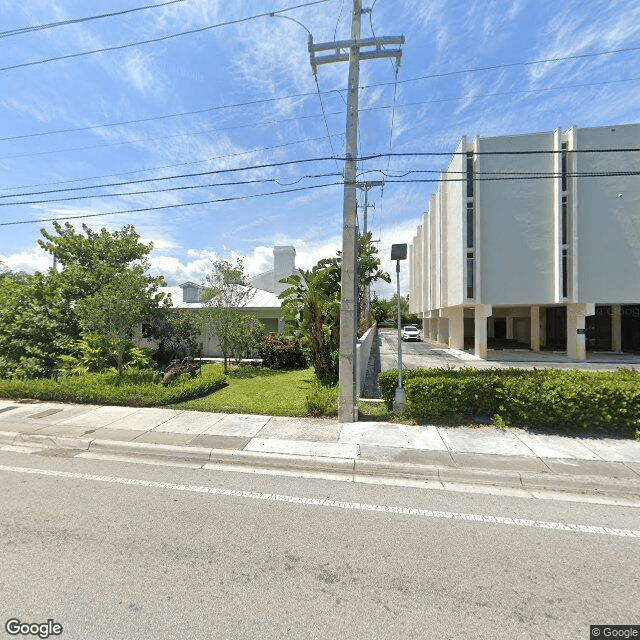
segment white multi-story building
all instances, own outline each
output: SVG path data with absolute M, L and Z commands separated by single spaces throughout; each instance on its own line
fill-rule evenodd
M 473 345 L 476 354 L 486 359 L 488 347 L 528 345 L 532 350 L 549 349 L 566 350 L 569 357 L 584 360 L 588 349 L 640 352 L 640 125 L 624 125 L 499 137 L 461 139 L 449 167 L 441 172 L 439 185 L 418 228 L 410 250 L 410 310 L 423 318 L 424 336 L 458 349 Z

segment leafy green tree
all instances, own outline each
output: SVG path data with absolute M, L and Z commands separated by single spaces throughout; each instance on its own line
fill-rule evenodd
M 308 351 L 308 359 L 312 364 L 317 378 L 323 383 L 332 384 L 338 382 L 340 290 L 333 283 L 336 265 L 328 261 L 321 261 L 309 271 L 300 270 L 300 275 L 292 275 L 280 282 L 291 285 L 278 296 L 283 300 L 282 309 L 287 327 L 295 336 L 301 338 Z
M 55 366 L 57 357 L 71 346 L 72 342 L 64 332 L 67 304 L 60 293 L 42 273 L 36 273 L 21 283 L 9 277 L 0 279 L 0 378 L 26 378 L 50 375 Z
M 338 382 L 339 343 L 340 337 L 340 305 L 342 254 L 337 251 L 337 257 L 320 260 L 310 271 L 300 270 L 300 276 L 295 275 L 280 281 L 291 286 L 279 295 L 283 300 L 283 311 L 288 330 L 304 340 L 308 350 L 308 359 L 312 362 L 316 375 L 321 382 L 331 384 Z M 377 250 L 371 243 L 371 234 L 367 233 L 358 238 L 358 285 L 359 309 L 362 309 L 366 287 L 379 279 L 390 282 L 390 275 L 381 270 Z
M 373 298 L 371 299 L 370 308 L 371 313 L 375 321 L 380 324 L 394 317 L 395 311 L 394 301 L 379 298 L 374 294 Z
M 259 349 L 266 331 L 265 325 L 253 315 L 244 314 L 238 318 L 239 322 L 233 327 L 228 339 L 230 353 L 237 365 L 242 359 L 254 357 L 255 354 Z
M 115 356 L 118 373 L 122 374 L 125 353 L 132 343 L 133 338 L 139 333 L 141 324 L 162 301 L 162 294 L 157 294 L 155 285 L 150 285 L 142 267 L 138 266 L 115 275 L 109 283 L 102 286 L 98 291 L 76 303 L 75 310 L 83 332 L 100 336 L 115 350 Z
M 144 338 L 154 341 L 157 345 L 152 355 L 157 364 L 165 365 L 174 360 L 182 359 L 187 356 L 200 356 L 201 346 L 198 341 L 200 334 L 200 323 L 191 312 L 180 309 L 173 309 L 166 306 L 162 306 L 153 311 L 151 317 L 142 325 L 142 334 Z
M 202 330 L 217 339 L 224 357 L 224 373 L 228 373 L 228 359 L 234 349 L 234 341 L 237 337 L 236 327 L 241 324 L 246 313 L 243 309 L 247 306 L 253 297 L 255 289 L 247 285 L 245 276 L 243 260 L 239 257 L 235 261 L 225 260 L 213 260 L 211 270 L 206 276 L 207 287 L 203 292 L 204 307 L 201 314 Z

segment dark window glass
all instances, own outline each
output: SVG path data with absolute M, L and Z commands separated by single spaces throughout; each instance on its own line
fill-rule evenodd
M 567 244 L 567 197 L 563 195 L 562 200 L 562 245 Z
M 562 143 L 561 169 L 562 179 L 562 191 L 567 191 L 567 161 L 568 155 L 567 151 L 568 147 L 567 143 Z
M 466 224 L 467 225 L 466 232 L 467 248 L 474 248 L 474 206 L 472 202 L 467 203 Z
M 474 184 L 473 153 L 469 152 L 467 155 L 466 165 L 467 181 L 467 197 L 472 198 L 474 195 Z
M 568 294 L 568 287 L 567 264 L 567 250 L 563 248 L 562 255 L 562 297 L 566 298 Z
M 467 298 L 474 298 L 474 253 L 467 253 Z

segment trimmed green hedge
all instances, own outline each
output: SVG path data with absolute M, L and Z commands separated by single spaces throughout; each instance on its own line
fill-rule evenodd
M 0 380 L 0 398 L 27 398 L 52 401 L 101 404 L 143 407 L 168 405 L 207 395 L 227 385 L 227 379 L 217 365 L 202 367 L 200 374 L 195 377 L 183 374 L 168 387 L 164 387 L 160 381 L 156 381 L 157 375 L 155 371 L 137 371 L 125 372 L 120 376 L 114 372 L 85 374 L 57 380 L 46 379 L 24 380 Z
M 476 416 L 490 417 L 514 425 L 549 428 L 571 428 L 622 432 L 631 436 L 640 426 L 640 372 L 631 371 L 601 372 L 547 369 L 528 370 L 520 369 L 477 369 L 467 368 L 462 370 L 444 369 L 409 370 L 403 373 L 407 402 L 407 414 L 417 420 L 444 420 L 449 421 L 470 419 Z M 391 409 L 397 381 L 397 370 L 382 372 L 378 379 L 378 386 L 387 405 Z

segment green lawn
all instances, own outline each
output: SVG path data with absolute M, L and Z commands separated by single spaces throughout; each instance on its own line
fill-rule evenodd
M 229 369 L 227 386 L 207 396 L 172 405 L 176 408 L 214 412 L 224 412 L 258 414 L 290 416 L 307 416 L 305 401 L 310 390 L 313 373 L 313 368 L 284 371 L 276 371 L 262 367 L 233 367 Z M 215 367 L 222 372 L 222 366 L 208 364 L 206 368 Z

